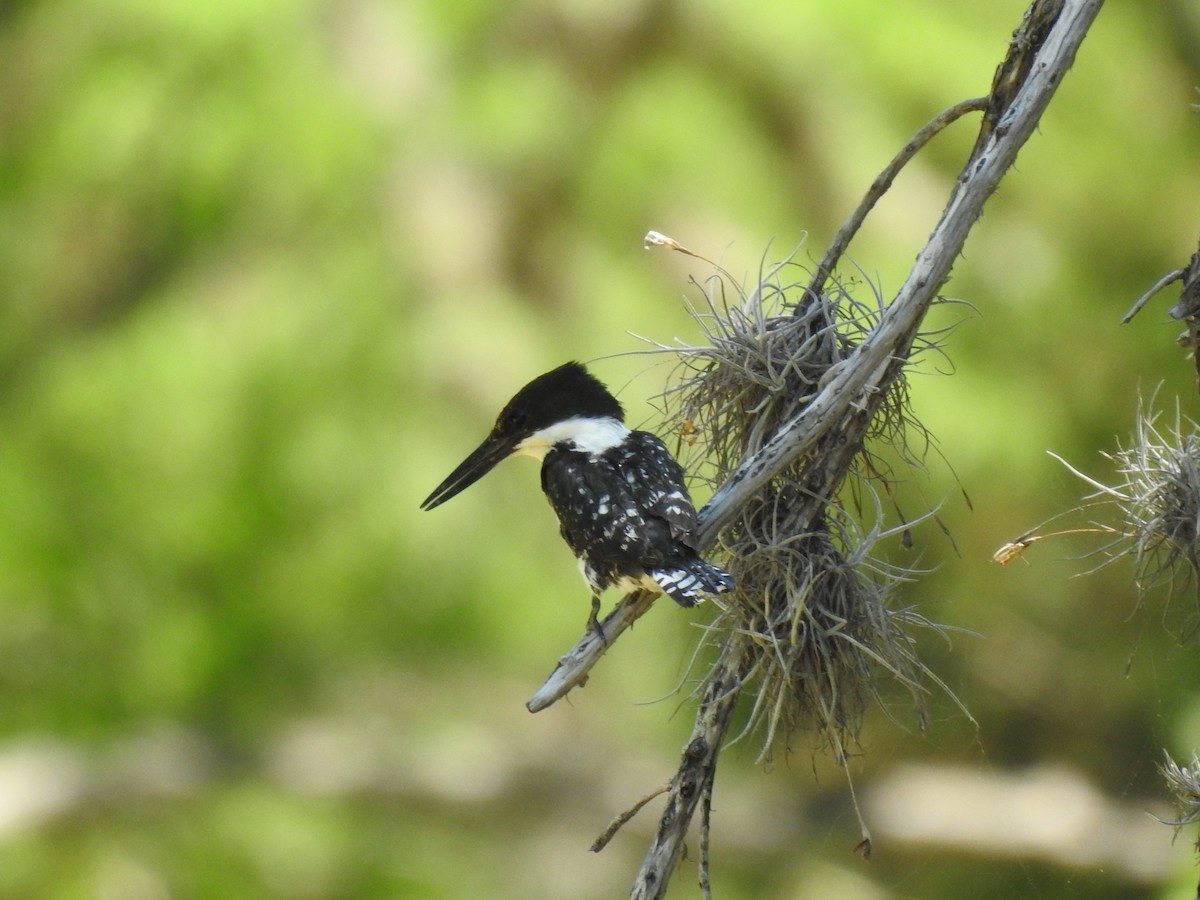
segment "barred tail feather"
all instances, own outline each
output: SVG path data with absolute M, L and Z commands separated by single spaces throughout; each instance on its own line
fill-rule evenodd
M 650 577 L 662 590 L 683 607 L 691 607 L 702 601 L 706 594 L 718 594 L 730 590 L 734 583 L 731 576 L 719 568 L 702 560 L 695 560 L 676 567 L 659 569 L 649 572 Z

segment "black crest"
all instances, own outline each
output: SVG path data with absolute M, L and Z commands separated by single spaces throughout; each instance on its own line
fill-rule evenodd
M 536 378 L 521 389 L 509 402 L 498 417 L 495 432 L 507 434 L 531 433 L 572 416 L 595 418 L 610 417 L 623 422 L 624 414 L 621 405 L 602 383 L 588 372 L 582 364 L 572 361 Z

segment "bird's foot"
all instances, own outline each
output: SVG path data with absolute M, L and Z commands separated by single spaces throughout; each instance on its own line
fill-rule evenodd
M 592 607 L 588 621 L 588 630 L 596 633 L 606 648 L 610 645 L 599 618 L 600 604 L 599 596 L 593 598 Z

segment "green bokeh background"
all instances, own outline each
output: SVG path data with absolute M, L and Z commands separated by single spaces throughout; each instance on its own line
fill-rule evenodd
M 582 629 L 588 601 L 526 462 L 512 462 L 435 514 L 418 511 L 420 500 L 480 438 L 515 387 L 568 358 L 588 359 L 644 425 L 670 366 L 631 351 L 700 334 L 686 312 L 687 278 L 709 270 L 676 254 L 642 252 L 641 236 L 653 227 L 751 279 L 762 258 L 816 257 L 880 168 L 914 131 L 945 106 L 985 92 L 1025 3 L 598 0 L 156 3 L 31 1 L 0 7 L 0 898 L 606 898 L 626 892 L 657 816 L 653 804 L 597 856 L 586 849 L 611 818 L 672 773 L 691 718 L 677 687 L 707 615 L 660 605 L 617 645 L 573 699 L 532 717 L 522 705 Z M 869 865 L 851 852 L 860 835 L 844 778 L 801 734 L 765 768 L 749 740 L 728 750 L 715 794 L 714 887 L 720 898 L 1194 897 L 1191 844 L 1145 814 L 1170 814 L 1155 768 L 1164 747 L 1185 759 L 1200 742 L 1195 603 L 1152 595 L 1140 612 L 1125 567 L 1087 575 L 1088 535 L 1045 543 L 1003 570 L 989 560 L 996 547 L 1078 500 L 1086 487 L 1044 453 L 1050 448 L 1101 479 L 1143 396 L 1195 416 L 1195 376 L 1159 297 L 1129 326 L 1118 321 L 1140 292 L 1193 253 L 1200 224 L 1200 9 L 1187 0 L 1107 5 L 1032 141 L 973 233 L 945 293 L 971 303 L 937 308 L 929 325 L 955 328 L 911 380 L 914 404 L 950 467 L 933 453 L 908 490 L 936 506 L 953 539 L 927 524 L 901 562 L 933 570 L 900 600 L 973 634 L 921 635 L 923 657 L 968 706 L 976 727 L 940 692 L 924 735 L 904 699 L 869 716 L 852 770 L 877 846 Z M 907 168 L 850 252 L 890 297 L 935 222 L 974 134 L 960 122 Z M 991 811 L 954 786 L 955 773 L 988 784 L 1077 784 L 1106 814 L 1083 819 L 1073 854 L 1037 829 L 1071 804 L 1040 789 L 1023 817 L 969 839 Z M 922 772 L 967 839 L 921 839 L 888 819 L 888 787 Z M 696 896 L 693 862 L 683 863 L 671 896 Z

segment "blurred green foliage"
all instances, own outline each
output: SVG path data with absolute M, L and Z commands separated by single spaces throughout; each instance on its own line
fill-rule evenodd
M 750 277 L 762 258 L 815 257 L 878 170 L 919 125 L 952 102 L 984 93 L 1024 3 L 573 2 L 57 2 L 33 0 L 0 8 L 0 825 L 0 897 L 611 897 L 626 890 L 653 822 L 652 806 L 597 857 L 584 851 L 608 820 L 670 774 L 690 718 L 672 694 L 696 642 L 695 618 L 658 608 L 616 647 L 573 701 L 531 718 L 521 707 L 585 621 L 587 600 L 527 463 L 511 462 L 445 509 L 422 515 L 417 503 L 479 439 L 513 389 L 556 363 L 645 349 L 629 332 L 665 342 L 699 337 L 681 298 L 705 269 L 639 247 L 652 227 Z M 1085 537 L 1035 549 L 1004 570 L 989 562 L 993 549 L 1076 501 L 1085 488 L 1042 452 L 1051 448 L 1098 477 L 1143 394 L 1194 413 L 1195 381 L 1158 299 L 1127 327 L 1116 324 L 1138 293 L 1193 253 L 1200 222 L 1199 13 L 1186 0 L 1105 8 L 1043 123 L 972 236 L 947 292 L 972 304 L 937 309 L 930 327 L 956 326 L 911 383 L 916 406 L 958 478 L 932 453 L 910 502 L 938 504 L 954 542 L 926 526 L 910 559 L 935 570 L 903 597 L 931 618 L 978 632 L 927 647 L 926 658 L 972 710 L 978 730 L 938 695 L 932 732 L 920 736 L 905 705 L 869 719 L 855 776 L 867 791 L 905 761 L 999 771 L 1050 764 L 1081 773 L 1113 802 L 1147 807 L 1166 796 L 1154 770 L 1163 746 L 1185 755 L 1200 743 L 1195 607 L 1187 596 L 1137 612 L 1126 570 L 1081 576 Z M 1188 834 L 1174 853 L 1176 875 L 1133 876 L 1119 866 L 950 851 L 881 834 L 869 869 L 850 854 L 858 832 L 840 773 L 800 744 L 763 774 L 750 747 L 731 749 L 717 789 L 714 886 L 721 897 L 1193 896 Z M 973 134 L 962 124 L 917 158 L 850 251 L 888 295 L 937 217 Z M 669 367 L 629 354 L 594 366 L 644 423 Z M 695 894 L 686 862 L 675 893 Z

